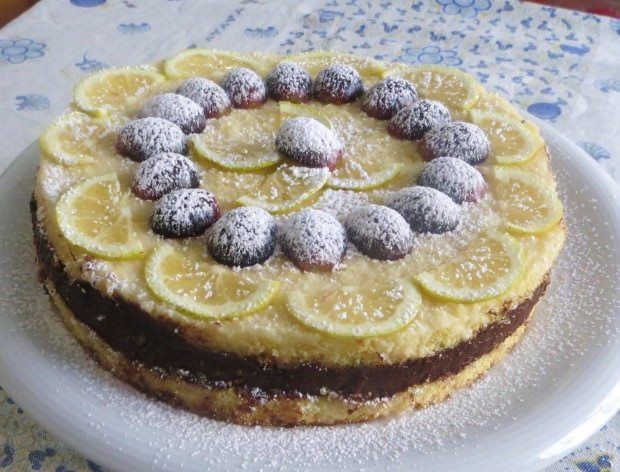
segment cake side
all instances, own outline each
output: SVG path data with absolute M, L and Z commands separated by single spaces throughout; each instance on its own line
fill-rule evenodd
M 523 324 L 489 352 L 479 357 L 457 373 L 413 387 L 390 396 L 362 400 L 347 398 L 335 393 L 320 396 L 305 394 L 287 395 L 267 393 L 259 389 L 249 389 L 226 386 L 214 387 L 194 383 L 179 375 L 165 373 L 160 368 L 149 368 L 138 362 L 131 361 L 100 339 L 95 332 L 76 318 L 57 294 L 54 285 L 46 282 L 46 287 L 65 325 L 80 343 L 101 366 L 140 391 L 159 400 L 214 419 L 245 425 L 281 426 L 326 425 L 362 422 L 395 415 L 416 408 L 424 408 L 444 400 L 459 389 L 469 386 L 488 371 L 494 364 L 502 360 L 521 339 L 525 333 L 527 325 Z
M 64 309 L 69 311 L 74 319 L 92 330 L 100 340 L 130 363 L 134 363 L 206 388 L 228 385 L 243 391 L 259 390 L 267 394 L 293 398 L 302 395 L 323 395 L 333 393 L 350 400 L 370 399 L 391 396 L 412 387 L 456 375 L 477 359 L 493 351 L 525 323 L 534 307 L 547 288 L 549 281 L 547 276 L 529 298 L 497 315 L 502 319 L 482 328 L 467 340 L 427 357 L 413 359 L 394 364 L 327 366 L 315 363 L 305 363 L 294 366 L 282 366 L 266 363 L 259 358 L 241 357 L 225 352 L 196 348 L 175 332 L 175 328 L 158 322 L 136 305 L 119 298 L 110 298 L 85 281 L 70 280 L 36 222 L 36 203 L 33 199 L 31 206 L 35 242 L 41 278 L 48 290 L 52 289 L 56 305 L 62 300 Z

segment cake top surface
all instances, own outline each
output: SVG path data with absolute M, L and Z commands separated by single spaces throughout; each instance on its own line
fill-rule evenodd
M 191 342 L 211 348 L 287 362 L 314 361 L 329 364 L 392 362 L 428 355 L 467 339 L 479 328 L 500 317 L 505 307 L 527 298 L 548 271 L 563 241 L 564 230 L 550 209 L 545 229 L 526 203 L 534 196 L 545 203 L 556 194 L 547 156 L 534 126 L 517 121 L 518 111 L 477 87 L 477 104 L 454 105 L 452 98 L 443 102 L 450 114 L 443 112 L 437 126 L 422 131 L 437 133 L 451 116 L 458 130 L 443 136 L 453 144 L 462 131 L 460 121 L 477 130 L 463 139 L 464 153 L 450 146 L 452 154 L 424 163 L 421 141 L 397 138 L 388 133 L 388 123 L 364 111 L 362 96 L 339 104 L 316 100 L 303 103 L 264 101 L 264 79 L 278 76 L 313 77 L 330 66 L 348 81 L 352 76 L 349 67 L 358 73 L 365 89 L 389 91 L 366 102 L 405 107 L 422 98 L 442 103 L 441 69 L 430 91 L 419 69 L 341 54 L 311 54 L 286 57 L 239 53 L 211 76 L 202 72 L 200 80 L 167 64 L 136 97 L 97 117 L 74 110 L 72 120 L 60 118 L 44 133 L 36 193 L 43 227 L 59 258 L 74 277 L 82 278 L 84 260 L 94 258 L 87 242 L 100 237 L 87 225 L 62 216 L 61 207 L 83 212 L 83 199 L 66 197 L 68 193 L 90 192 L 108 199 L 103 210 L 111 223 L 113 244 L 126 244 L 128 224 L 141 249 L 130 257 L 97 257 L 97 270 L 89 268 L 88 279 L 100 289 L 134 301 L 152 316 L 168 318 Z M 490 252 L 477 246 L 500 232 L 510 243 L 489 246 L 495 252 L 521 247 L 517 271 L 525 274 L 486 298 L 466 300 L 438 270 L 466 254 Z M 303 287 L 306 308 L 340 318 L 351 323 L 379 323 L 392 317 L 410 284 L 423 295 L 416 315 L 392 334 L 338 337 L 302 324 L 287 308 L 289 295 Z M 165 282 L 173 294 L 202 300 L 201 312 L 190 313 L 176 295 L 168 299 L 144 278 L 144 263 L 164 249 L 172 254 L 194 282 Z M 258 218 L 260 238 L 237 237 L 236 226 L 224 224 L 235 207 L 258 207 L 273 220 L 273 225 Z M 218 320 L 208 298 L 218 299 L 229 291 L 256 298 L 269 295 L 268 301 L 246 313 L 237 304 Z M 179 128 L 188 115 L 195 119 L 196 108 L 185 104 L 193 99 L 207 113 L 203 99 L 211 94 L 217 98 L 218 115 L 207 119 L 203 132 Z M 422 194 L 418 206 L 391 204 L 402 191 L 417 184 L 435 188 Z M 158 211 L 173 223 L 192 228 L 193 233 L 169 237 L 153 226 Z M 465 277 L 467 284 L 493 284 L 479 274 L 491 271 L 495 261 L 475 256 L 481 266 Z M 449 173 L 451 187 L 442 187 L 436 166 L 450 157 L 460 162 Z M 472 164 L 468 152 L 480 142 L 479 129 L 488 142 L 487 159 Z M 89 239 L 68 242 L 63 227 L 82 224 Z M 229 110 L 216 83 L 220 82 L 236 108 Z M 106 174 L 115 176 L 105 184 L 81 185 Z M 443 282 L 454 289 L 444 297 L 433 294 Z M 331 293 L 340 302 L 332 305 L 314 297 Z M 434 283 L 414 280 L 421 273 L 434 273 Z M 398 257 L 390 257 L 383 250 L 397 241 Z M 278 64 L 296 63 L 299 67 L 280 66 L 280 72 L 268 75 Z M 168 162 L 152 160 L 173 153 L 178 156 Z M 398 86 L 371 87 L 383 79 Z M 129 193 L 139 180 L 143 194 Z M 206 271 L 193 271 L 191 261 L 206 267 Z M 464 198 L 450 188 L 471 190 Z M 208 190 L 211 200 L 192 188 Z M 264 281 L 277 282 L 277 290 L 268 287 Z M 188 198 L 169 198 L 177 192 Z M 438 192 L 442 198 L 428 202 Z M 205 279 L 213 290 L 205 291 Z

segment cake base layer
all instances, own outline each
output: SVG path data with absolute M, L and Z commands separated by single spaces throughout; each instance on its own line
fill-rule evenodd
M 456 374 L 409 388 L 392 396 L 365 400 L 356 400 L 335 394 L 321 395 L 300 395 L 296 397 L 260 392 L 250 393 L 246 388 L 226 387 L 216 387 L 190 382 L 179 376 L 165 372 L 157 368 L 150 368 L 129 359 L 109 346 L 89 327 L 77 319 L 57 293 L 53 283 L 48 280 L 44 283 L 66 326 L 82 345 L 102 367 L 146 394 L 170 404 L 210 418 L 246 425 L 292 426 L 303 425 L 326 425 L 361 422 L 397 414 L 443 401 L 458 389 L 468 386 L 485 373 L 515 346 L 525 333 L 527 322 L 523 323 L 492 350 L 472 362 Z

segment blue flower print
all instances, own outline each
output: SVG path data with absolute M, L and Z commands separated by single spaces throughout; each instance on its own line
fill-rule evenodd
M 445 14 L 454 15 L 460 15 L 466 18 L 475 18 L 480 12 L 488 10 L 491 8 L 491 4 L 490 0 L 436 0 L 438 4 L 442 6 L 442 10 Z
M 603 79 L 595 81 L 595 85 L 599 88 L 599 90 L 605 93 L 612 91 L 616 92 L 620 92 L 620 79 Z
M 606 454 L 598 456 L 596 459 L 590 460 L 584 460 L 576 462 L 575 464 L 578 470 L 584 472 L 611 472 L 612 465 L 610 456 Z
M 15 97 L 16 103 L 16 109 L 19 111 L 34 111 L 47 109 L 50 107 L 50 103 L 49 99 L 45 96 L 37 94 L 28 94 L 26 95 L 19 95 Z
M 117 26 L 117 31 L 122 34 L 126 34 L 130 35 L 135 34 L 145 33 L 151 30 L 151 26 L 145 22 L 140 23 L 122 23 Z
M 254 28 L 245 28 L 244 32 L 245 36 L 252 38 L 270 38 L 276 36 L 279 30 L 272 26 L 268 26 L 270 27 L 262 28 L 258 27 Z
M 26 39 L 8 40 L 0 39 L 0 60 L 13 64 L 20 64 L 30 59 L 34 59 L 42 56 L 45 54 L 44 50 L 46 47 L 46 43 L 38 43 L 31 39 Z
M 82 7 L 95 7 L 104 4 L 106 0 L 71 0 L 71 4 L 75 6 Z
M 560 47 L 561 50 L 568 53 L 577 55 L 582 56 L 586 54 L 590 51 L 589 47 L 585 45 L 576 46 L 567 44 L 561 44 Z
M 319 9 L 318 12 L 319 23 L 326 23 L 330 22 L 339 17 L 343 17 L 344 13 L 340 11 L 331 10 L 323 9 Z
M 552 103 L 542 102 L 538 102 L 532 104 L 528 106 L 527 111 L 532 114 L 539 118 L 543 119 L 552 120 L 558 117 L 561 113 L 561 109 L 558 104 Z
M 0 468 L 5 468 L 10 466 L 14 462 L 15 451 L 13 447 L 7 443 L 5 443 L 0 450 Z
M 108 67 L 106 63 L 93 59 L 87 59 L 87 51 L 83 55 L 82 60 L 76 63 L 74 65 L 83 71 L 92 72 Z
M 587 141 L 583 141 L 578 143 L 581 148 L 583 149 L 596 160 L 605 160 L 611 158 L 610 152 L 605 148 L 599 144 L 594 142 Z
M 620 35 L 620 19 L 611 19 L 610 21 L 610 25 L 612 29 L 616 34 Z
M 434 45 L 430 45 L 422 48 L 423 49 L 407 48 L 403 49 L 403 53 L 399 56 L 398 60 L 414 64 L 416 63 L 423 64 L 442 64 L 450 66 L 456 66 L 461 65 L 463 61 L 458 55 L 457 51 L 453 50 L 444 50 Z
M 48 457 L 53 457 L 56 453 L 55 449 L 48 448 L 44 450 L 35 450 L 29 453 L 28 459 L 31 464 L 31 470 L 41 470 L 44 462 Z

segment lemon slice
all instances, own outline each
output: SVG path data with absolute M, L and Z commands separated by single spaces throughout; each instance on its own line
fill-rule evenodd
M 175 79 L 189 78 L 198 76 L 205 77 L 218 82 L 223 78 L 227 71 L 232 68 L 244 67 L 254 70 L 260 75 L 265 75 L 271 68 L 275 64 L 276 60 L 259 60 L 248 54 L 241 54 L 232 52 L 197 48 L 186 50 L 166 60 L 163 67 L 167 77 Z
M 278 102 L 281 118 L 281 122 L 283 122 L 290 118 L 303 116 L 315 119 L 323 124 L 328 128 L 333 129 L 333 123 L 321 109 L 321 105 L 312 103 L 310 104 L 299 104 L 285 101 Z
M 505 115 L 489 112 L 484 112 L 472 111 L 471 115 L 472 121 L 485 131 L 491 145 L 491 155 L 497 163 L 504 164 L 519 164 L 528 161 L 544 144 L 542 139 L 538 133 L 530 127 L 525 125 L 525 120 L 521 121 L 515 118 Z
M 79 112 L 71 112 L 61 116 L 44 131 L 39 140 L 40 147 L 43 153 L 58 163 L 66 165 L 89 164 L 94 162 L 94 149 L 96 145 L 94 141 L 103 130 L 90 116 Z
M 258 206 L 272 213 L 286 213 L 297 209 L 307 202 L 325 186 L 329 177 L 329 172 L 327 168 L 312 168 L 282 165 L 272 174 L 266 177 L 253 195 L 246 195 L 239 198 L 237 203 L 246 206 Z
M 134 107 L 139 103 L 140 99 L 145 97 L 152 88 L 163 81 L 164 77 L 151 67 L 121 67 L 105 69 L 89 76 L 78 83 L 74 90 L 74 100 L 77 106 L 83 111 L 96 116 L 104 115 L 115 109 L 128 108 Z
M 510 232 L 521 234 L 542 233 L 555 226 L 561 219 L 563 214 L 563 206 L 557 195 L 542 178 L 534 173 L 511 167 L 496 166 L 493 170 L 494 183 L 492 190 L 495 197 L 499 201 L 500 212 L 505 219 L 505 225 Z
M 364 82 L 372 83 L 378 81 L 382 78 L 386 68 L 382 63 L 373 59 L 354 55 L 341 53 L 330 51 L 313 51 L 289 56 L 286 61 L 294 62 L 305 68 L 313 77 L 323 69 L 333 64 L 339 63 L 343 63 L 356 69 Z
M 395 70 L 395 74 L 412 81 L 415 85 L 419 95 L 423 98 L 441 102 L 451 110 L 467 110 L 474 106 L 480 97 L 482 88 L 475 79 L 474 77 L 458 69 L 443 66 L 433 65 L 415 67 L 413 70 Z M 390 70 L 384 75 L 390 75 Z
M 128 200 L 131 196 L 122 192 L 116 174 L 111 173 L 89 179 L 68 190 L 59 200 L 56 207 L 56 215 L 59 227 L 64 237 L 71 243 L 99 256 L 107 258 L 128 258 L 140 256 L 143 252 L 143 247 L 133 226 L 132 215 Z
M 518 240 L 508 234 L 496 232 L 492 232 L 482 236 L 464 250 L 456 260 L 441 265 L 430 271 L 418 274 L 415 278 L 425 291 L 441 299 L 460 302 L 474 302 L 497 297 L 505 292 L 520 278 L 522 271 L 521 248 Z
M 282 160 L 275 147 L 275 137 L 280 125 L 280 113 L 278 103 L 270 101 L 263 105 L 260 110 L 233 110 L 230 114 L 211 121 L 202 134 L 193 136 L 190 141 L 193 153 L 198 157 L 206 160 L 224 169 L 239 172 L 249 171 L 262 169 L 276 165 Z
M 390 164 L 383 169 L 372 173 L 370 173 L 353 160 L 345 160 L 341 168 L 336 168 L 333 175 L 331 175 L 327 183 L 328 187 L 335 189 L 356 190 L 367 190 L 376 188 L 383 185 L 397 177 L 404 166 L 402 163 L 394 163 Z
M 292 316 L 304 325 L 334 337 L 363 338 L 382 336 L 395 332 L 405 327 L 415 318 L 421 303 L 421 297 L 415 286 L 407 280 L 379 281 L 368 290 L 361 291 L 354 285 L 333 284 L 332 288 L 318 292 L 319 296 L 312 296 L 314 292 L 301 289 L 291 292 L 287 298 L 287 307 Z
M 279 283 L 272 281 L 254 282 L 250 275 L 237 272 L 216 263 L 199 260 L 200 255 L 175 249 L 168 245 L 163 245 L 152 252 L 147 261 L 145 269 L 145 278 L 150 289 L 161 299 L 190 314 L 201 318 L 220 319 L 244 316 L 259 310 L 269 304 L 279 290 Z
M 513 106 L 503 97 L 498 94 L 491 92 L 487 92 L 482 94 L 479 100 L 471 111 L 472 113 L 476 112 L 481 113 L 494 113 L 502 115 L 507 115 L 516 119 L 520 118 L 519 114 Z
M 239 144 L 223 142 L 216 144 L 211 142 L 203 135 L 196 135 L 191 138 L 192 148 L 198 156 L 207 160 L 225 169 L 236 171 L 249 171 L 262 169 L 273 166 L 281 162 L 281 157 L 276 150 L 269 146 L 258 143 L 251 143 Z

